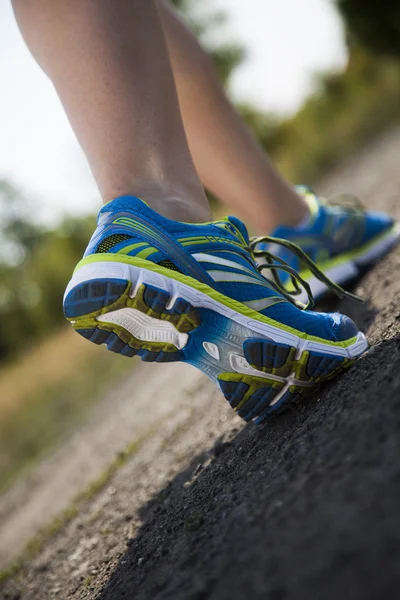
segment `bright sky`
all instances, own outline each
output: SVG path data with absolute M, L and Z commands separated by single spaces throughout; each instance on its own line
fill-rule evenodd
M 22 40 L 14 20 L 10 2 L 0 2 L 0 79 L 2 86 L 0 97 L 0 178 L 9 177 L 27 192 L 41 200 L 41 210 L 45 218 L 50 220 L 66 209 L 74 213 L 93 211 L 98 205 L 98 194 L 87 165 L 52 86 L 31 57 Z M 293 112 L 312 89 L 314 72 L 342 67 L 347 60 L 341 24 L 330 0 L 209 0 L 209 7 L 225 9 L 230 19 L 225 29 L 227 38 L 243 43 L 248 51 L 248 61 L 239 68 L 232 81 L 232 92 L 235 99 L 248 100 L 262 108 L 285 114 Z

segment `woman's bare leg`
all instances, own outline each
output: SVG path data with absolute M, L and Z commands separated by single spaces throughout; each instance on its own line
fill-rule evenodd
M 278 173 L 226 96 L 215 72 L 211 61 L 174 9 L 164 0 L 159 0 L 160 13 L 170 55 L 182 114 L 190 149 L 198 172 L 203 184 L 247 222 L 260 232 L 268 232 L 278 225 L 295 225 L 307 216 L 308 208 L 303 199 L 297 195 L 293 187 L 286 183 Z
M 85 152 L 104 201 L 126 194 L 136 195 L 144 199 L 161 214 L 177 220 L 196 221 L 210 220 L 208 204 L 190 155 L 181 118 L 171 67 L 157 8 L 152 0 L 17 0 L 13 0 L 13 6 L 21 31 L 33 55 L 52 80 L 64 106 L 73 128 Z

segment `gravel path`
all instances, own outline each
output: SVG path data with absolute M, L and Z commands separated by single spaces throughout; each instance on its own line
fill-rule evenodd
M 394 251 L 355 288 L 369 300 L 363 307 L 345 302 L 339 308 L 354 318 L 367 333 L 373 346 L 341 379 L 328 385 L 316 398 L 263 427 L 243 424 L 231 411 L 216 389 L 194 370 L 177 365 L 140 365 L 117 392 L 102 401 L 92 419 L 58 453 L 37 468 L 30 494 L 28 480 L 22 481 L 0 503 L 0 515 L 4 520 L 0 546 L 4 562 L 15 544 L 20 545 L 39 520 L 67 505 L 78 489 L 110 461 L 117 450 L 136 438 L 142 441 L 133 457 L 113 477 L 104 490 L 82 503 L 78 515 L 53 537 L 22 574 L 4 584 L 0 597 L 11 599 L 171 600 L 232 599 L 304 600 L 312 598 L 354 600 L 397 599 L 400 581 L 400 434 L 400 280 L 400 251 Z M 375 144 L 347 162 L 317 187 L 318 191 L 331 196 L 343 190 L 358 194 L 368 206 L 386 210 L 400 218 L 400 170 L 398 165 L 400 134 L 400 128 L 382 136 Z

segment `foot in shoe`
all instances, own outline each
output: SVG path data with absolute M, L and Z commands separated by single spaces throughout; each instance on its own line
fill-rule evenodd
M 106 345 L 108 349 L 129 356 L 139 355 L 142 360 L 160 362 L 183 361 L 198 368 L 217 384 L 232 407 L 246 420 L 260 422 L 300 399 L 309 396 L 324 382 L 351 365 L 368 348 L 367 340 L 351 319 L 338 313 L 322 314 L 298 308 L 277 286 L 260 275 L 252 253 L 253 246 L 243 223 L 233 216 L 203 224 L 190 224 L 173 221 L 159 215 L 140 199 L 133 197 L 121 197 L 110 202 L 101 209 L 96 230 L 67 287 L 64 298 L 64 313 L 77 332 L 94 343 Z
M 317 300 L 329 291 L 329 286 L 316 276 L 300 256 L 293 253 L 290 247 L 276 244 L 276 239 L 292 242 L 301 248 L 312 260 L 315 265 L 332 281 L 341 286 L 345 286 L 368 270 L 400 240 L 400 225 L 387 215 L 383 213 L 365 210 L 356 198 L 348 196 L 348 201 L 337 204 L 329 203 L 304 186 L 298 186 L 297 189 L 309 205 L 310 215 L 306 222 L 297 227 L 278 227 L 268 236 L 258 238 L 255 254 L 257 257 L 257 251 L 269 251 L 290 265 L 310 286 L 313 297 Z M 281 281 L 289 287 L 289 275 L 282 274 Z M 265 257 L 260 256 L 256 259 L 261 268 L 265 263 Z

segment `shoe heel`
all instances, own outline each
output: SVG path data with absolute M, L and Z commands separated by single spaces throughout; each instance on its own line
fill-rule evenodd
M 100 278 L 81 282 L 71 288 L 64 299 L 64 314 L 76 331 L 85 338 L 99 345 L 105 344 L 109 350 L 130 357 L 137 355 L 145 362 L 173 362 L 183 360 L 184 356 L 181 350 L 188 338 L 187 334 L 198 326 L 200 322 L 198 311 L 186 301 L 177 297 L 169 309 L 170 293 L 148 284 L 142 283 L 132 298 L 133 283 L 128 280 L 105 278 Z

